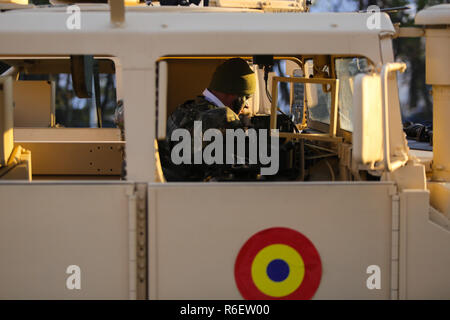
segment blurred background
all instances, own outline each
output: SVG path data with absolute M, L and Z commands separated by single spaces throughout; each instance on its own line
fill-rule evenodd
M 397 60 L 407 63 L 407 72 L 399 75 L 399 90 L 403 121 L 419 122 L 422 123 L 432 122 L 432 98 L 430 92 L 432 86 L 425 85 L 425 38 L 398 38 L 393 40 L 394 53 Z M 378 0 L 315 0 L 311 8 L 311 12 L 324 12 L 329 11 L 340 12 L 365 10 L 372 5 L 376 5 L 381 8 L 387 8 L 408 6 L 412 9 L 389 14 L 393 23 L 399 23 L 405 27 L 414 25 L 414 18 L 417 12 L 427 7 L 444 3 L 449 3 L 449 0 L 386 0 L 382 1 Z

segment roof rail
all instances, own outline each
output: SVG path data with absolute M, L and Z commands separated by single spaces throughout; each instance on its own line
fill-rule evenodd
M 261 9 L 268 12 L 307 12 L 309 9 L 310 1 L 306 0 L 274 0 L 276 1 L 268 0 L 209 0 L 209 6 L 228 8 L 238 8 L 257 9 Z

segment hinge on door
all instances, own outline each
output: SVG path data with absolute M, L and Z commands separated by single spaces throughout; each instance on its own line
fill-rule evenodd
M 136 251 L 137 255 L 136 264 L 137 271 L 136 276 L 136 299 L 140 300 L 147 299 L 147 255 L 147 184 L 137 184 L 136 189 L 136 195 L 137 199 L 136 203 L 137 207 L 136 228 Z
M 129 259 L 129 277 L 128 281 L 129 285 L 129 299 L 134 300 L 139 299 L 139 300 L 147 298 L 147 251 L 146 247 L 147 239 L 146 229 L 147 221 L 147 211 L 146 202 L 147 204 L 146 188 L 146 184 L 136 184 L 136 187 L 131 189 L 127 192 L 128 200 L 128 237 Z
M 400 198 L 397 191 L 397 189 L 394 185 L 390 191 L 392 199 L 392 216 L 391 239 L 391 280 L 390 278 L 391 287 L 390 296 L 391 300 L 399 300 L 399 257 L 400 223 Z

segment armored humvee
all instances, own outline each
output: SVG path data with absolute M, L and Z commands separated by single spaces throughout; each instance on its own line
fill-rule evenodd
M 167 6 L 138 4 L 124 7 L 123 2 L 111 0 L 109 4 L 72 4 L 34 7 L 0 2 L 0 60 L 4 67 L 0 79 L 0 295 L 2 299 L 450 299 L 450 167 L 449 90 L 450 6 L 444 4 L 418 12 L 415 29 L 396 28 L 386 13 L 309 13 L 307 1 L 210 1 L 208 6 Z M 279 173 L 263 178 L 250 168 L 235 167 L 213 182 L 166 182 L 157 147 L 166 137 L 167 116 L 182 102 L 203 92 L 216 66 L 232 56 L 244 58 L 257 74 L 258 87 L 247 109 L 254 128 L 271 130 L 271 138 L 279 140 Z M 407 67 L 394 59 L 391 40 L 398 36 L 425 36 L 427 83 L 433 86 L 434 111 L 433 152 L 411 150 L 402 128 L 396 72 Z M 76 97 L 91 97 L 99 128 L 78 128 L 58 125 L 55 97 L 55 75 L 70 75 Z M 114 76 L 114 99 L 123 101 L 124 129 L 102 127 L 101 94 L 98 77 L 103 73 Z

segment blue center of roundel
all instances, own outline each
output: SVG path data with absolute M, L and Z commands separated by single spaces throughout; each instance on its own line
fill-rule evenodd
M 284 280 L 288 277 L 289 273 L 289 267 L 287 263 L 283 260 L 279 259 L 275 259 L 270 262 L 267 267 L 266 271 L 268 276 L 271 280 L 276 282 L 280 282 Z

